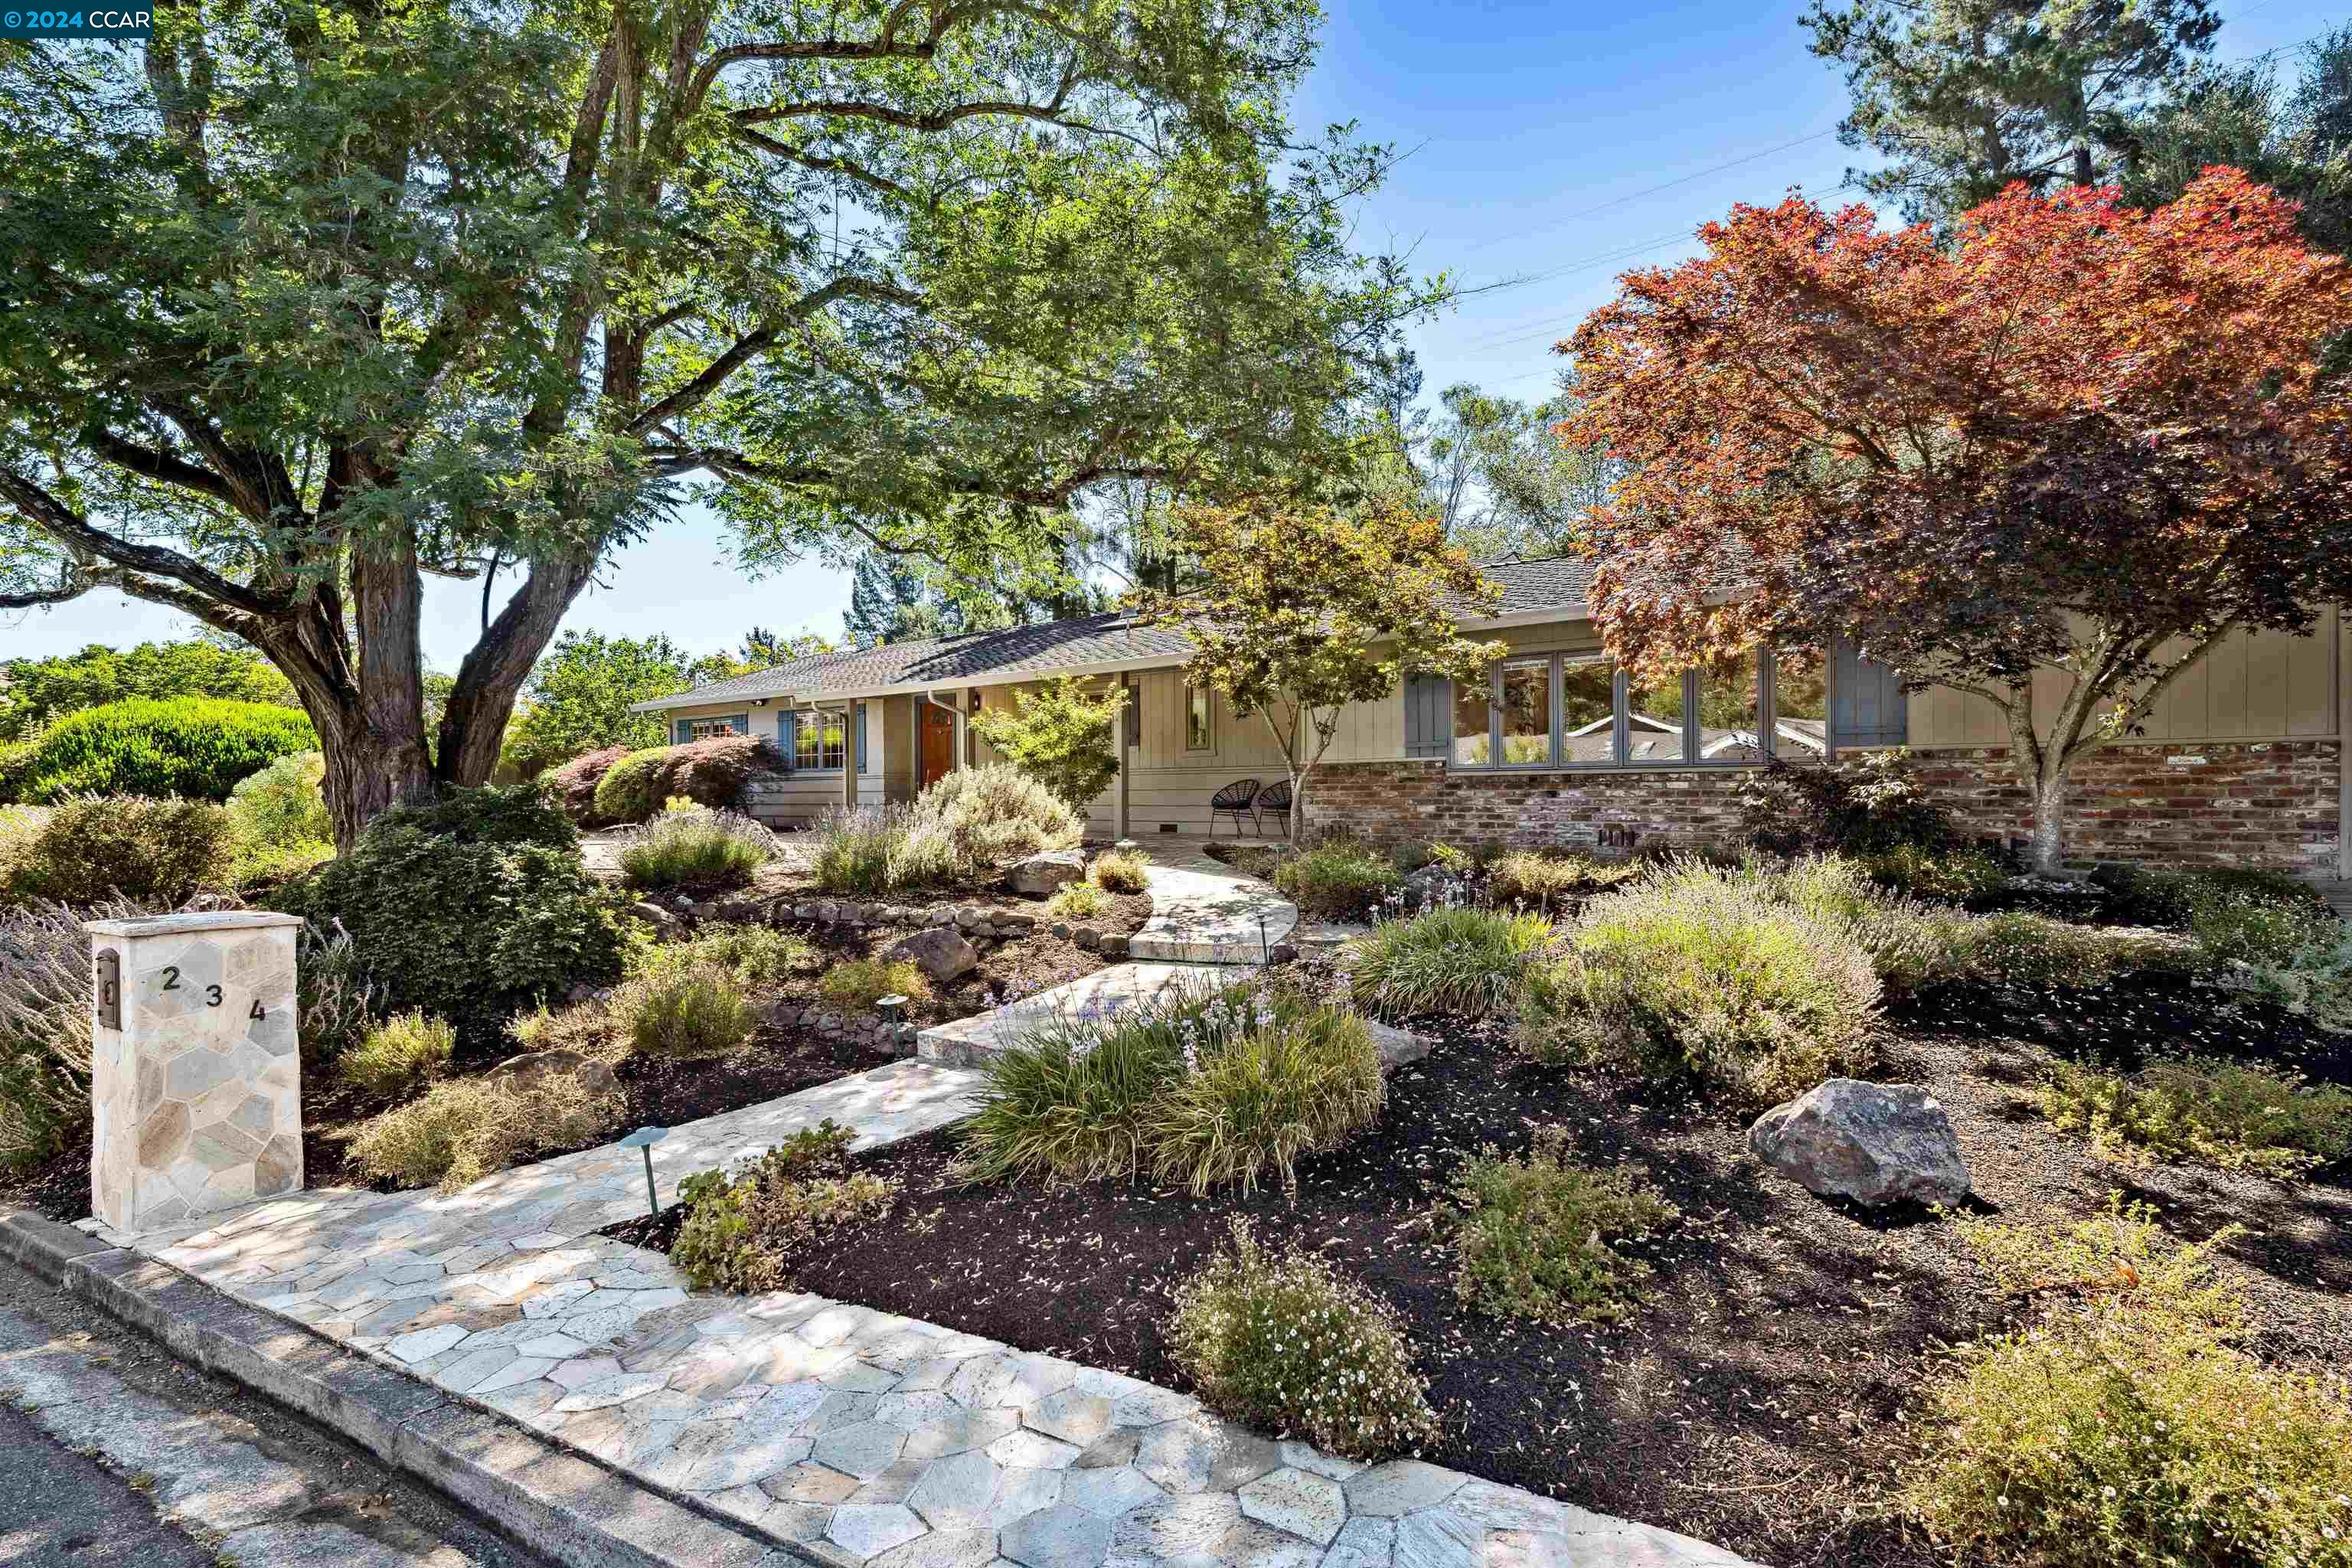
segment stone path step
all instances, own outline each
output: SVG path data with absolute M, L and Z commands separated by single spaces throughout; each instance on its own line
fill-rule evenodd
M 1192 849 L 1139 847 L 1152 860 L 1146 880 L 1155 906 L 1152 917 L 1129 939 L 1129 952 L 1136 960 L 1226 964 L 1263 963 L 1273 947 L 1286 942 L 1299 920 L 1298 910 L 1267 884 Z
M 1152 1005 L 1175 993 L 1212 994 L 1255 972 L 1254 967 L 1131 962 L 1108 967 L 981 1015 L 924 1028 L 917 1036 L 918 1058 L 951 1066 L 973 1066 L 1019 1042 L 1024 1036 L 1061 1019 L 1075 1023 L 1106 1019 L 1118 1013 Z

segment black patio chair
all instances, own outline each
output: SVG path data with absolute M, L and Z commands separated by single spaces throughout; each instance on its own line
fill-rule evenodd
M 1276 817 L 1286 837 L 1288 821 L 1292 808 L 1292 785 L 1288 779 L 1275 782 L 1259 792 L 1250 805 L 1254 824 L 1263 837 L 1263 825 L 1257 821 L 1261 814 Z
M 1214 793 L 1210 803 L 1212 815 L 1211 836 L 1213 839 L 1216 817 L 1230 815 L 1235 822 L 1235 836 L 1239 837 L 1242 817 L 1251 815 L 1253 804 L 1261 789 L 1262 780 L 1248 778 L 1230 784 Z

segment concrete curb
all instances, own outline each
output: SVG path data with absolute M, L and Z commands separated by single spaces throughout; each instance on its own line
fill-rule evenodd
M 641 1486 L 492 1412 L 326 1340 L 307 1328 L 234 1300 L 179 1271 L 26 1211 L 0 1212 L 0 1255 L 145 1333 L 184 1358 L 243 1385 L 352 1441 L 569 1568 L 835 1568 L 841 1561 L 822 1546 L 794 1547 L 750 1534 Z

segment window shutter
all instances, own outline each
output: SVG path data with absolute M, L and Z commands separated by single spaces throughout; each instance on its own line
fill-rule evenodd
M 1448 751 L 1451 703 L 1450 681 L 1445 677 L 1435 675 L 1411 675 L 1406 678 L 1403 689 L 1405 755 L 1410 758 L 1443 758 Z
M 788 775 L 797 770 L 796 714 L 791 710 L 782 710 L 778 714 L 777 726 L 778 748 L 783 758 L 784 771 Z
M 1832 728 L 1835 744 L 1841 747 L 1899 747 L 1907 743 L 1907 700 L 1895 668 L 1864 658 L 1852 644 L 1842 641 L 1836 645 Z
M 856 704 L 856 770 L 862 774 L 867 771 L 867 704 L 861 702 Z
M 691 739 L 691 720 L 681 719 L 675 721 L 673 728 L 673 743 L 683 744 L 689 742 Z

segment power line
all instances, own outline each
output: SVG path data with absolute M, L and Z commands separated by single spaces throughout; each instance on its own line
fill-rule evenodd
M 1473 253 L 1590 216 L 1836 134 L 1835 127 L 1807 135 L 1579 210 L 1512 233 L 1493 237 L 1468 247 L 1465 253 Z

